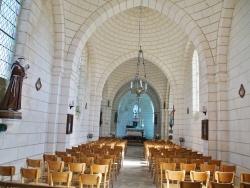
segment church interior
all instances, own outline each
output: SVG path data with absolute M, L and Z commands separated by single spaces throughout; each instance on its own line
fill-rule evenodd
M 166 147 L 171 143 L 175 146 L 207 156 L 226 164 L 235 166 L 235 186 L 241 183 L 241 173 L 250 173 L 250 104 L 250 1 L 246 0 L 0 0 L 0 143 L 0 166 L 15 166 L 14 179 L 19 179 L 21 168 L 26 166 L 27 159 L 42 159 L 46 155 L 82 145 L 90 147 L 91 143 L 101 143 L 115 139 L 124 148 L 131 146 L 127 143 L 141 144 L 141 151 L 146 152 L 150 143 L 166 143 Z M 157 173 L 151 169 L 157 183 Z M 124 147 L 124 141 L 129 145 Z

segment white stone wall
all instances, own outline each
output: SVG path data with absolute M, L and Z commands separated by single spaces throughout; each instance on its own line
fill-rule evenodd
M 227 127 L 229 131 L 228 138 L 228 148 L 229 146 L 228 162 L 232 163 L 237 165 L 237 172 L 249 172 L 250 168 L 250 141 L 249 139 L 250 129 L 249 125 L 250 121 L 249 111 L 250 113 L 250 97 L 249 93 L 250 89 L 250 50 L 249 46 L 250 42 L 250 11 L 249 13 L 250 5 L 250 1 L 245 0 L 241 0 L 236 3 L 234 11 L 229 41 L 228 53 L 227 58 L 228 84 L 228 123 Z M 238 92 L 242 83 L 245 88 L 246 94 L 244 98 L 240 98 Z
M 25 162 L 26 158 L 41 158 L 41 156 L 44 152 L 47 133 L 49 103 L 50 97 L 51 72 L 53 64 L 54 50 L 54 33 L 53 12 L 51 2 L 50 0 L 44 1 L 24 1 L 21 12 L 16 43 L 15 58 L 23 56 L 31 67 L 28 71 L 28 78 L 24 80 L 22 94 L 22 109 L 19 111 L 22 112 L 22 120 L 8 120 L 2 119 L 1 122 L 8 124 L 8 130 L 0 135 L 0 164 L 10 165 L 14 165 L 17 167 L 16 172 L 18 175 L 20 166 L 25 167 Z M 40 78 L 42 83 L 42 87 L 40 91 L 36 91 L 35 84 L 38 78 Z

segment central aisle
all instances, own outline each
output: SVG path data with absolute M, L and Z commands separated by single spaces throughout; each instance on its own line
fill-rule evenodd
M 128 145 L 127 152 L 125 156 L 123 167 L 121 168 L 120 173 L 118 176 L 117 181 L 114 182 L 114 188 L 152 188 L 157 187 L 153 183 L 153 178 L 151 178 L 151 174 L 148 171 L 149 169 L 143 155 L 143 146 L 134 146 Z

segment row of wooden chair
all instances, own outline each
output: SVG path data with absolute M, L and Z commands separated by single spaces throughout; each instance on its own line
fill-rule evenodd
M 172 181 L 177 181 L 177 185 L 178 184 L 182 181 L 185 181 L 186 173 L 186 171 L 185 170 L 177 171 L 166 170 L 165 173 L 166 183 L 161 183 L 160 187 L 169 188 L 171 187 Z M 201 183 L 202 187 L 207 188 L 209 187 L 210 179 L 209 181 L 210 176 L 210 172 L 208 171 L 204 172 L 190 171 L 190 178 L 191 182 L 197 182 Z M 215 173 L 215 177 L 216 183 L 226 183 L 233 184 L 234 182 L 234 178 L 235 174 L 232 172 L 222 172 L 216 171 Z
M 69 171 L 64 172 L 62 171 L 64 162 L 56 161 L 48 161 L 48 169 L 49 183 L 42 183 L 40 180 L 41 176 L 42 176 L 40 168 L 21 168 L 20 171 L 21 179 L 20 183 L 27 184 L 50 186 L 71 187 L 75 187 L 70 185 L 74 182 L 78 182 L 80 188 L 84 185 L 97 185 L 98 188 L 101 183 L 105 185 L 102 187 L 109 187 L 109 179 L 108 172 L 109 168 L 108 165 L 99 165 L 93 164 L 91 167 L 91 174 L 83 174 L 85 164 L 83 163 L 81 169 L 79 169 L 80 163 L 71 163 L 69 166 Z M 9 176 L 12 183 L 13 179 L 15 172 L 15 166 L 0 166 L 0 176 Z M 80 172 L 74 175 L 73 172 Z

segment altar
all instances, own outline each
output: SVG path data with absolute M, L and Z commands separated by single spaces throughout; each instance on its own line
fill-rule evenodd
M 144 128 L 138 127 L 134 127 L 136 128 L 126 128 L 126 135 L 127 137 L 132 136 L 133 137 L 134 136 L 135 137 L 139 137 L 143 138 L 144 134 Z

